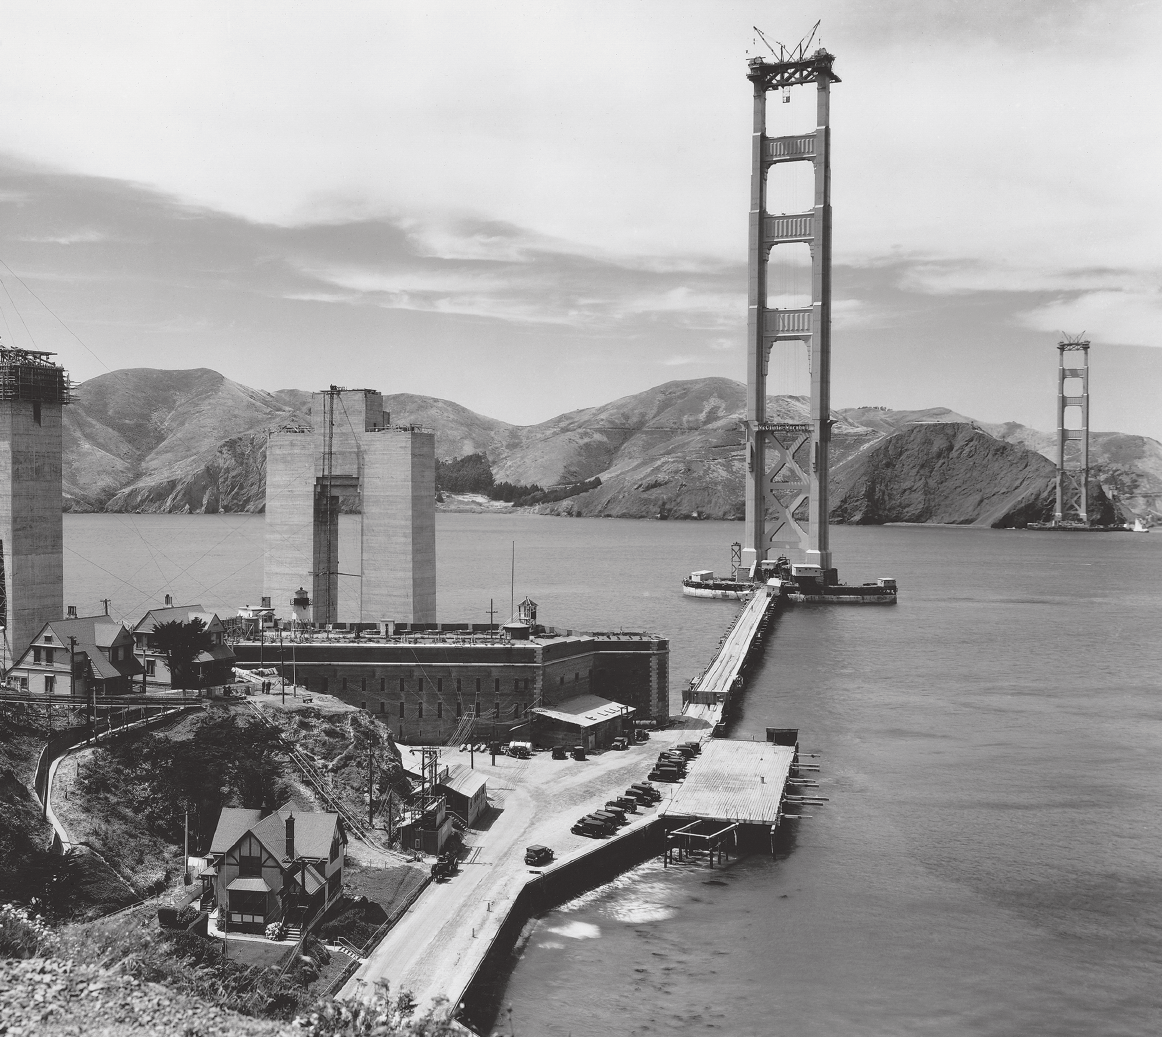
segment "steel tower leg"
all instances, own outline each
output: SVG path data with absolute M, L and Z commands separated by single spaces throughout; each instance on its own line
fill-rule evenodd
M 832 220 L 830 194 L 829 92 L 831 83 L 840 81 L 831 70 L 834 57 L 821 49 L 808 58 L 798 51 L 785 61 L 751 60 L 747 74 L 754 86 L 751 195 L 748 244 L 748 387 L 746 433 L 746 527 L 742 563 L 744 570 L 778 554 L 794 552 L 799 561 L 822 568 L 825 582 L 835 582 L 828 536 L 828 467 L 830 432 L 830 343 Z M 799 341 L 807 344 L 811 374 L 810 412 L 806 423 L 768 421 L 766 406 L 770 350 L 777 341 Z M 771 248 L 788 243 L 807 243 L 811 252 L 811 302 L 809 307 L 781 309 L 767 307 L 767 274 Z M 814 83 L 817 89 L 815 131 L 784 137 L 766 137 L 766 96 L 769 91 Z M 814 170 L 814 203 L 811 211 L 790 215 L 767 214 L 767 176 L 772 166 L 785 162 L 811 162 Z

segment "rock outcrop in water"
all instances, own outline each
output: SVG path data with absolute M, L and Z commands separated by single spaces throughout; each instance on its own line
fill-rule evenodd
M 498 481 L 548 487 L 600 477 L 600 487 L 536 509 L 546 514 L 586 516 L 738 519 L 743 515 L 745 385 L 726 378 L 675 381 L 596 407 L 567 413 L 533 426 L 518 426 L 480 415 L 449 401 L 407 394 L 384 396 L 393 422 L 434 427 L 438 457 L 449 458 L 485 452 Z M 77 387 L 77 402 L 65 410 L 65 497 L 68 510 L 150 512 L 258 512 L 264 508 L 266 435 L 271 428 L 309 421 L 311 395 L 298 389 L 267 393 L 245 387 L 209 370 L 173 371 L 134 369 L 97 377 Z M 1052 464 L 1040 453 L 1052 453 L 1053 437 L 1017 424 L 979 425 L 942 407 L 914 412 L 862 407 L 833 413 L 833 522 L 908 521 L 1017 525 L 1052 514 Z M 1162 504 L 1162 445 L 1149 438 L 1094 432 L 1091 453 L 1098 482 L 1138 515 L 1157 516 Z M 804 421 L 808 402 L 800 396 L 770 399 L 770 413 L 783 421 Z

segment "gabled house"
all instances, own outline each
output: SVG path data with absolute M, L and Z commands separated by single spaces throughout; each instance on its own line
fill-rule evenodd
M 9 679 L 17 688 L 34 693 L 71 696 L 88 701 L 91 696 L 122 695 L 131 693 L 134 679 L 143 669 L 134 656 L 132 635 L 121 623 L 107 616 L 72 618 L 46 623 L 9 672 Z
M 215 613 L 205 611 L 201 605 L 172 606 L 167 595 L 166 607 L 151 609 L 133 628 L 132 633 L 137 658 L 144 668 L 144 685 L 147 690 L 159 690 L 172 688 L 172 678 L 165 655 L 160 649 L 153 635 L 158 626 L 170 622 L 188 623 L 196 618 L 202 621 L 213 642 L 210 649 L 199 654 L 193 664 L 195 683 L 198 688 L 207 688 L 231 683 L 236 659 L 233 651 L 226 642 L 226 627 Z
M 341 895 L 343 884 L 343 870 L 347 837 L 341 819 L 337 813 L 297 811 L 289 803 L 264 817 L 258 809 L 226 807 L 222 809 L 210 849 L 211 866 L 201 873 L 204 907 L 211 894 L 218 907 L 218 929 L 262 932 L 267 924 L 283 920 L 291 930 L 304 930 Z

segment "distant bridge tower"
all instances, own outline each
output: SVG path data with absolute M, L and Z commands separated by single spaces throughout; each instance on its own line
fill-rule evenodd
M 1090 342 L 1083 339 L 1084 332 L 1078 335 L 1064 334 L 1058 345 L 1059 363 L 1057 414 L 1058 440 L 1054 524 L 1088 524 L 1089 413 L 1088 353 Z M 1078 382 L 1079 393 L 1067 394 L 1066 381 Z M 1071 422 L 1080 427 L 1067 427 L 1067 410 Z M 1066 363 L 1066 353 L 1070 354 L 1070 367 Z
M 831 69 L 835 57 L 821 47 L 808 56 L 809 39 L 790 50 L 780 45 L 774 59 L 752 58 L 746 73 L 754 88 L 748 283 L 748 374 L 746 528 L 741 565 L 748 570 L 757 562 L 786 552 L 795 560 L 821 568 L 825 583 L 836 583 L 828 537 L 828 469 L 830 430 L 830 398 L 832 219 L 830 188 L 829 90 L 838 79 Z M 810 368 L 810 411 L 805 424 L 769 421 L 766 411 L 768 368 L 772 346 L 779 341 L 801 341 L 806 345 Z M 780 309 L 767 306 L 768 263 L 772 249 L 794 243 L 807 243 L 811 256 L 810 306 Z M 812 132 L 783 137 L 766 136 L 767 92 L 815 83 L 816 87 L 816 127 Z M 768 213 L 768 174 L 777 164 L 810 161 L 814 171 L 814 208 L 788 216 Z

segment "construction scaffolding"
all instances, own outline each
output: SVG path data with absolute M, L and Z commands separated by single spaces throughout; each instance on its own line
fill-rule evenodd
M 67 404 L 73 401 L 70 381 L 65 369 L 50 360 L 54 353 L 28 350 L 0 345 L 0 400 L 19 400 L 47 403 Z

